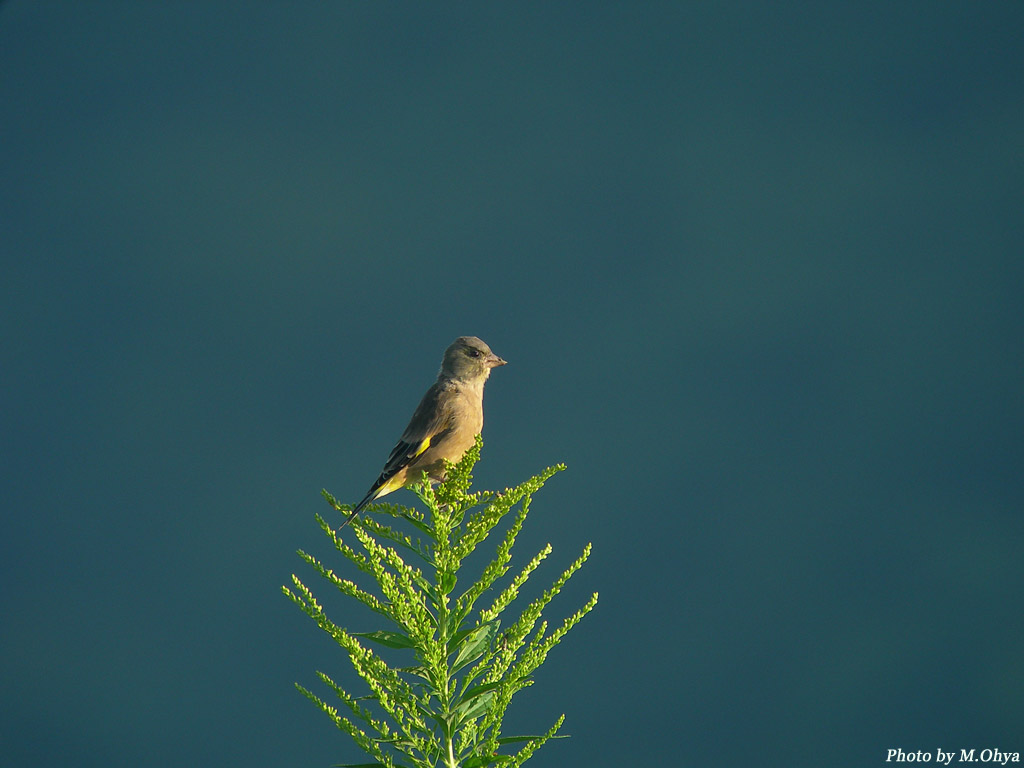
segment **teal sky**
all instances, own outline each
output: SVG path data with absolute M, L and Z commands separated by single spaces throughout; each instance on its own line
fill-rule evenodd
M 564 711 L 569 739 L 545 746 L 530 766 L 882 766 L 888 748 L 1024 751 L 1024 481 L 1024 51 L 1020 2 L 507 4 L 0 2 L 0 485 L 4 509 L 0 534 L 0 750 L 3 766 L 324 766 L 361 760 L 356 748 L 292 688 L 321 669 L 344 678 L 347 662 L 279 592 L 292 573 L 306 574 L 294 550 L 320 548 L 321 487 L 354 503 L 372 482 L 454 336 L 477 334 L 508 362 L 489 381 L 479 486 L 505 488 L 558 461 L 569 465 L 537 496 L 519 546 L 521 563 L 550 541 L 555 551 L 535 578 L 549 584 L 589 541 L 595 554 L 551 610 L 557 620 L 599 590 L 602 602 L 556 651 L 512 709 L 512 728 L 540 732 Z

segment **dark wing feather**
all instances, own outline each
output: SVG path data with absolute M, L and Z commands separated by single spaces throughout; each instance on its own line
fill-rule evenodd
M 407 467 L 422 451 L 423 441 L 429 438 L 433 438 L 450 428 L 451 415 L 450 410 L 444 407 L 446 401 L 442 397 L 446 389 L 441 382 L 436 382 L 425 394 L 400 440 L 390 454 L 379 477 L 364 497 L 354 508 L 341 527 L 347 525 L 365 506 L 376 498 L 378 492 L 393 476 Z

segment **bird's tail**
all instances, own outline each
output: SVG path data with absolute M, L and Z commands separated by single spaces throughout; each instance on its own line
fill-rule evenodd
M 337 530 L 339 530 L 352 521 L 369 503 L 402 487 L 401 476 L 394 472 L 382 473 L 382 474 L 359 503 L 353 509 L 348 517 Z
M 338 532 L 347 525 L 376 497 L 378 489 L 375 488 L 370 491 L 353 509 L 346 519 L 338 529 Z

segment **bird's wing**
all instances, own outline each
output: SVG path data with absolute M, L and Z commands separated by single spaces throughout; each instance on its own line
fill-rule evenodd
M 421 401 L 400 440 L 391 453 L 382 471 L 380 481 L 384 483 L 398 472 L 405 468 L 418 456 L 448 432 L 453 426 L 452 392 L 438 382 L 429 389 Z
M 400 440 L 392 451 L 378 479 L 360 502 L 353 509 L 342 527 L 350 521 L 369 503 L 379 496 L 380 492 L 395 475 L 410 465 L 415 458 L 427 450 L 432 443 L 440 439 L 452 428 L 453 414 L 450 392 L 438 381 L 425 394 Z

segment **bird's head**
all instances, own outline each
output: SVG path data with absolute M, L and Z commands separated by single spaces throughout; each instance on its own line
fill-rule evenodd
M 505 365 L 506 361 L 494 354 L 485 342 L 475 336 L 463 336 L 455 340 L 445 352 L 440 373 L 445 377 L 467 381 L 484 380 L 488 377 L 491 369 L 498 366 Z

